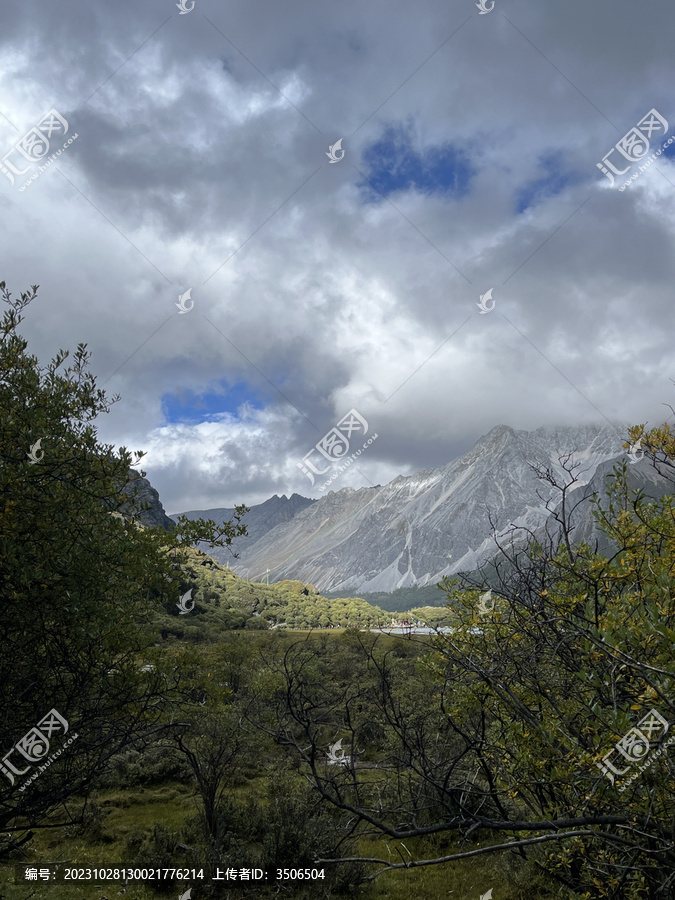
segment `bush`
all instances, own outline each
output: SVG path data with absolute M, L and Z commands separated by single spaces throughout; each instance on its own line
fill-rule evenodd
M 132 749 L 121 752 L 112 757 L 105 771 L 98 777 L 97 784 L 98 788 L 120 788 L 156 785 L 171 779 L 185 780 L 190 775 L 189 771 L 177 753 L 165 747 L 151 746 L 142 751 Z

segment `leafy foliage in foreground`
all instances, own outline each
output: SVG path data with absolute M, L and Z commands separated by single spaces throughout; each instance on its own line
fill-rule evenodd
M 69 800 L 82 792 L 115 752 L 151 737 L 161 725 L 166 686 L 142 677 L 137 662 L 149 642 L 148 625 L 162 595 L 178 600 L 178 590 L 171 573 L 169 553 L 198 540 L 226 547 L 243 529 L 227 522 L 219 530 L 203 522 L 180 523 L 176 532 L 141 528 L 116 513 L 131 502 L 121 488 L 127 481 L 131 458 L 127 450 L 99 444 L 92 421 L 108 409 L 108 401 L 87 369 L 86 345 L 79 344 L 71 367 L 61 368 L 69 355 L 62 349 L 45 369 L 26 350 L 28 342 L 16 332 L 26 307 L 36 298 L 37 286 L 14 301 L 2 281 L 0 291 L 7 308 L 0 324 L 0 624 L 2 699 L 0 709 L 0 755 L 4 760 L 0 779 L 0 841 L 16 847 L 50 816 L 67 823 L 71 818 Z M 74 743 L 47 767 L 47 737 L 58 754 L 66 726 Z M 49 734 L 32 730 L 53 709 L 67 725 L 45 726 Z M 40 775 L 28 784 L 23 777 Z

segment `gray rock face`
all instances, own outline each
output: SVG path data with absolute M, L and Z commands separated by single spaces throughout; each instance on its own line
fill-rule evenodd
M 666 495 L 675 493 L 674 474 L 661 474 L 648 460 L 644 458 L 635 463 L 628 463 L 626 471 L 627 483 L 630 491 L 640 489 L 647 500 L 657 500 Z M 572 526 L 571 537 L 573 542 L 583 542 L 595 548 L 596 539 L 598 552 L 605 555 L 615 551 L 608 537 L 599 530 L 593 516 L 594 506 L 589 502 L 583 502 L 571 511 L 570 522 Z M 583 496 L 597 493 L 600 497 L 602 509 L 607 509 L 606 489 L 611 484 L 614 466 L 623 458 L 619 456 L 599 464 L 589 483 L 583 488 L 571 495 L 572 502 L 576 504 L 577 494 Z M 557 528 L 549 521 L 547 528 L 549 534 L 557 534 Z
M 461 457 L 439 468 L 422 470 L 411 476 L 399 476 L 387 485 L 357 490 L 347 488 L 328 494 L 270 529 L 242 551 L 233 571 L 255 578 L 270 568 L 270 580 L 297 579 L 314 585 L 321 591 L 341 591 L 351 594 L 367 591 L 391 591 L 397 588 L 434 583 L 445 575 L 472 570 L 495 555 L 494 534 L 505 536 L 512 524 L 539 530 L 551 516 L 545 502 L 558 502 L 555 489 L 538 479 L 528 463 L 547 465 L 563 479 L 559 457 L 571 452 L 580 464 L 581 485 L 590 482 L 600 464 L 624 455 L 621 444 L 627 437 L 626 426 L 619 424 L 537 429 L 533 432 L 517 431 L 503 424 L 494 428 Z
M 160 526 L 167 530 L 171 530 L 175 528 L 176 523 L 166 515 L 157 490 L 151 485 L 147 479 L 131 468 L 129 474 L 129 480 L 121 490 L 131 499 L 119 508 L 119 512 L 126 517 L 133 517 L 145 527 L 153 527 Z M 148 508 L 144 509 L 147 504 Z

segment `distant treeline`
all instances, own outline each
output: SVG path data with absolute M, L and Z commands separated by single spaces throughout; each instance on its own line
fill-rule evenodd
M 404 612 L 421 607 L 441 607 L 446 605 L 448 601 L 447 593 L 433 584 L 420 587 L 404 588 L 398 589 L 392 592 L 364 592 L 357 595 L 361 599 L 374 606 L 386 611 Z M 345 591 L 324 593 L 323 596 L 330 599 L 336 599 L 345 596 Z

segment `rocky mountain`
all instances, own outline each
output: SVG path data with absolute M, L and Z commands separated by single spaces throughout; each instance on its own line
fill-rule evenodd
M 312 502 L 243 547 L 233 571 L 251 578 L 261 578 L 269 566 L 270 580 L 295 579 L 314 584 L 321 592 L 338 591 L 353 594 L 435 583 L 446 574 L 473 570 L 496 554 L 493 534 L 505 535 L 512 523 L 536 530 L 544 527 L 551 514 L 545 502 L 558 502 L 555 488 L 538 479 L 529 464 L 544 465 L 563 478 L 559 457 L 570 454 L 579 465 L 579 490 L 597 475 L 598 485 L 607 472 L 599 467 L 621 458 L 628 427 L 620 424 L 536 429 L 532 432 L 518 431 L 503 424 L 492 429 L 464 455 L 437 469 L 424 469 L 411 476 L 399 476 L 387 485 L 355 490 L 348 487 Z
M 147 527 L 161 526 L 167 530 L 172 530 L 176 524 L 165 512 L 157 491 L 144 476 L 130 468 L 128 482 L 122 487 L 122 491 L 129 497 L 129 501 L 123 504 L 119 509 L 119 513 L 126 517 L 136 518 L 141 524 Z
M 234 539 L 231 546 L 232 551 L 242 553 L 250 548 L 276 526 L 288 522 L 297 514 L 318 501 L 294 493 L 289 497 L 275 495 L 263 503 L 252 507 L 243 520 L 248 532 L 247 536 Z M 214 508 L 203 510 L 194 510 L 183 513 L 190 520 L 201 518 L 212 519 L 219 524 L 231 520 L 235 513 L 235 508 Z M 214 548 L 207 553 L 220 564 L 230 563 L 233 555 L 228 548 Z
M 656 500 L 675 491 L 674 476 L 669 477 L 661 474 L 647 459 L 627 464 L 627 482 L 630 490 L 641 490 L 647 499 Z M 606 556 L 612 549 L 608 537 L 597 529 L 593 514 L 593 506 L 585 501 L 570 513 L 570 522 L 573 528 L 571 537 L 574 542 L 584 542 L 592 546 L 597 538 L 599 552 Z M 597 493 L 601 496 L 603 508 L 607 509 L 606 491 L 611 482 L 614 466 L 622 457 L 618 457 L 599 464 L 593 476 L 583 490 L 582 495 Z M 556 529 L 549 520 L 548 530 L 549 534 L 556 534 Z

